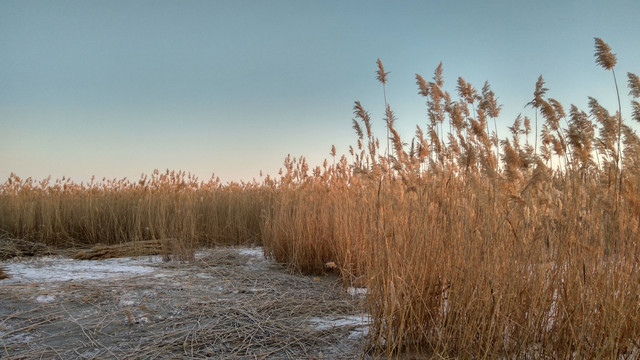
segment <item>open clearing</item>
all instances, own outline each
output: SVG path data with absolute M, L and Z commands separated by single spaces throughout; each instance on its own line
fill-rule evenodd
M 260 248 L 214 248 L 197 252 L 195 262 L 162 261 L 161 255 L 101 260 L 75 260 L 62 256 L 50 256 L 7 260 L 0 263 L 11 277 L 0 281 L 0 356 L 12 359 L 58 358 L 65 359 L 110 358 L 120 359 L 155 358 L 201 358 L 205 357 L 233 359 L 290 358 L 359 358 L 363 352 L 368 319 L 362 312 L 361 296 L 358 291 L 346 291 L 336 276 L 310 277 L 290 274 L 280 265 L 264 258 Z

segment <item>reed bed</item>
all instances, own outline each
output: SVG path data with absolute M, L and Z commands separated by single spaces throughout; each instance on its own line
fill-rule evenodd
M 189 174 L 179 171 L 161 173 L 157 170 L 150 176 L 144 175 L 137 181 L 122 179 L 77 184 L 68 179 L 57 180 L 53 183 L 48 179 L 37 182 L 30 178 L 23 179 L 13 174 L 0 188 L 0 227 L 9 238 L 22 239 L 48 245 L 69 247 L 101 244 L 108 245 L 142 240 L 167 239 L 180 239 L 180 246 L 193 249 L 204 244 L 216 244 L 233 245 L 260 242 L 260 217 L 263 209 L 268 208 L 271 188 L 253 183 L 223 186 L 215 179 L 204 182 Z
M 459 77 L 453 95 L 444 89 L 442 64 L 436 68 L 431 82 L 416 74 L 418 93 L 426 99 L 428 120 L 426 126 L 418 126 L 408 145 L 396 129 L 394 112 L 386 100 L 387 74 L 379 59 L 377 77 L 383 88 L 387 138 L 381 142 L 372 131 L 372 118 L 360 102 L 354 104 L 353 127 L 358 140 L 347 155 L 338 156 L 333 146 L 330 160 L 313 169 L 304 158 L 287 158 L 279 179 L 247 184 L 198 183 L 183 173 L 153 174 L 149 182 L 108 181 L 100 184 L 76 185 L 64 181 L 37 183 L 12 176 L 0 189 L 0 227 L 13 236 L 54 244 L 94 243 L 173 238 L 186 243 L 185 250 L 206 243 L 261 242 L 268 256 L 302 273 L 323 273 L 327 262 L 335 263 L 346 284 L 367 287 L 366 308 L 371 317 L 370 350 L 390 357 L 402 352 L 417 352 L 426 356 L 472 358 L 634 358 L 640 349 L 640 139 L 619 110 L 612 114 L 591 97 L 586 111 L 571 105 L 568 112 L 558 100 L 547 97 L 544 78 L 538 78 L 530 105 L 535 120 L 519 115 L 508 129 L 508 137 L 498 137 L 496 121 L 502 108 L 488 82 L 479 90 Z M 596 62 L 615 76 L 616 57 L 605 42 L 596 38 Z M 636 74 L 627 73 L 632 109 L 631 120 L 640 122 L 640 81 Z
M 538 78 L 530 106 L 541 121 L 533 130 L 531 118 L 519 116 L 502 139 L 493 130 L 501 109 L 488 82 L 478 91 L 460 77 L 455 87 L 458 99 L 444 90 L 441 64 L 430 82 L 416 74 L 419 93 L 426 98 L 428 121 L 426 128 L 419 127 L 407 146 L 395 128 L 395 115 L 385 99 L 385 121 L 389 138 L 387 146 L 372 134 L 372 119 L 361 103 L 355 102 L 353 126 L 358 138 L 357 145 L 350 149 L 350 160 L 344 157 L 328 170 L 319 168 L 306 177 L 304 158 L 289 163 L 285 184 L 296 183 L 295 191 L 285 186 L 264 226 L 263 237 L 264 247 L 278 260 L 304 272 L 321 272 L 325 261 L 335 261 L 347 283 L 361 283 L 367 287 L 367 309 L 372 318 L 370 336 L 372 351 L 392 356 L 402 352 L 416 352 L 440 358 L 635 358 L 640 348 L 639 199 L 640 172 L 637 164 L 640 142 L 634 130 L 625 123 L 619 111 L 612 115 L 591 97 L 588 112 L 573 106 L 567 113 L 560 102 L 547 96 L 543 77 Z M 613 70 L 615 56 L 596 38 L 596 59 L 606 70 Z M 628 83 L 634 108 L 633 121 L 640 121 L 637 99 L 640 95 L 638 76 L 628 73 Z M 384 87 L 389 77 L 379 60 L 377 77 Z

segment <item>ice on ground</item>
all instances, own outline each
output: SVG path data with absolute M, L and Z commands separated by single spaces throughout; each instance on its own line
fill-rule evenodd
M 359 315 L 350 315 L 348 316 L 341 316 L 327 317 L 317 318 L 319 317 L 310 318 L 309 321 L 319 330 L 325 330 L 334 327 L 354 326 L 367 325 L 369 321 L 367 317 Z
M 16 258 L 3 263 L 4 270 L 12 277 L 0 281 L 2 285 L 33 283 L 46 283 L 89 280 L 107 280 L 119 278 L 129 278 L 135 276 L 149 274 L 155 272 L 154 277 L 166 277 L 167 275 L 157 271 L 158 267 L 152 266 L 163 262 L 162 256 L 149 256 L 118 258 L 95 260 L 76 260 L 60 256 L 47 256 L 35 258 L 21 259 Z M 237 248 L 238 254 L 252 257 L 250 262 L 254 265 L 260 265 L 267 261 L 264 256 L 262 247 L 255 247 L 251 248 Z M 205 250 L 196 252 L 196 258 L 206 256 L 209 252 Z M 257 262 L 261 264 L 253 264 Z
M 131 299 L 122 299 L 119 301 L 119 305 L 122 306 L 133 306 L 137 304 L 138 302 L 138 301 Z
M 348 288 L 347 289 L 347 293 L 352 296 L 363 296 L 367 294 L 367 289 L 365 288 L 358 288 L 350 287 Z
M 41 303 L 50 303 L 55 301 L 56 299 L 56 297 L 52 295 L 40 295 L 35 298 L 36 302 Z
M 334 328 L 350 327 L 350 333 L 349 338 L 352 339 L 361 338 L 367 336 L 370 320 L 368 315 L 351 315 L 347 316 L 317 317 L 309 318 L 309 323 L 318 330 L 328 330 Z
M 263 247 L 256 247 L 254 248 L 242 248 L 238 249 L 238 254 L 257 258 L 262 259 L 264 259 Z
M 102 260 L 77 260 L 56 256 L 45 257 L 4 263 L 5 272 L 9 273 L 11 277 L 2 281 L 2 284 L 29 283 L 60 282 L 75 280 L 100 280 L 124 277 L 130 277 L 153 272 L 154 268 L 148 265 L 154 262 L 160 262 L 161 258 L 156 259 L 151 257 L 106 259 Z
M 31 318 L 45 320 L 42 328 L 16 328 L 21 320 L 0 321 L 0 354 L 4 354 L 2 346 L 19 348 L 23 356 L 51 349 L 64 351 L 66 355 L 85 357 L 104 357 L 112 348 L 121 351 L 120 342 L 139 338 L 144 347 L 152 348 L 155 341 L 164 341 L 163 332 L 192 320 L 197 323 L 202 317 L 204 307 L 212 306 L 211 321 L 207 320 L 208 327 L 218 311 L 252 311 L 259 308 L 261 299 L 269 302 L 281 300 L 279 293 L 307 288 L 310 284 L 318 287 L 317 292 L 327 291 L 327 298 L 322 294 L 323 301 L 338 301 L 342 309 L 344 300 L 339 288 L 327 280 L 313 285 L 311 278 L 288 275 L 280 264 L 264 257 L 262 248 L 223 248 L 200 250 L 196 255 L 205 261 L 185 262 L 179 261 L 163 262 L 162 256 L 150 256 L 95 260 L 75 260 L 60 256 L 14 258 L 0 263 L 11 277 L 0 282 L 1 303 L 6 298 L 18 309 L 29 309 Z M 312 306 L 296 316 L 295 322 L 286 319 L 282 333 L 298 330 L 301 324 L 306 330 L 304 337 L 323 339 L 318 349 L 327 354 L 326 358 L 355 358 L 359 343 L 368 333 L 369 319 L 367 315 L 327 316 L 323 309 Z M 71 336 L 81 336 L 82 326 L 90 326 L 95 340 L 80 346 L 65 340 Z M 266 346 L 281 351 L 277 344 L 265 343 L 251 348 L 257 351 Z M 307 294 L 292 295 L 294 301 L 307 301 Z M 257 321 L 271 321 L 271 315 L 265 314 L 264 319 L 258 316 Z M 216 259 L 225 260 L 231 265 L 214 263 Z M 294 354 L 306 355 L 308 350 L 303 348 Z M 102 345 L 97 353 L 93 348 L 94 344 Z M 13 310 L 0 306 L 9 315 Z M 246 298 L 256 302 L 247 304 L 243 303 Z M 56 315 L 56 321 L 51 321 L 50 314 Z M 289 341 L 297 341 L 296 334 Z M 199 326 L 197 331 L 207 331 Z
M 23 344 L 29 344 L 36 337 L 28 333 L 14 333 L 0 330 L 0 340 L 1 338 L 4 345 Z
M 264 252 L 262 247 L 255 247 L 251 248 L 237 248 L 237 254 L 250 257 L 247 263 L 248 267 L 253 270 L 260 271 L 264 270 L 268 266 L 269 262 L 265 256 Z

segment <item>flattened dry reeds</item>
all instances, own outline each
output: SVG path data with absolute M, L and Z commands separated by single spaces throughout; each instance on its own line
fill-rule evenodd
M 55 251 L 44 244 L 21 239 L 5 238 L 0 238 L 0 261 L 10 259 L 15 257 L 19 257 L 40 256 L 53 254 Z
M 140 241 L 111 245 L 96 245 L 89 249 L 83 250 L 78 250 L 70 254 L 70 257 L 77 260 L 95 260 L 128 257 L 132 257 L 150 255 L 169 255 L 171 251 L 168 245 L 168 240 L 163 241 L 159 240 L 149 240 L 145 241 Z

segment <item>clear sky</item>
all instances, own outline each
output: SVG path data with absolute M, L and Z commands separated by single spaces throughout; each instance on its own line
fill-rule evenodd
M 224 181 L 259 179 L 260 170 L 276 176 L 286 154 L 303 155 L 314 165 L 319 165 L 335 143 L 340 154 L 356 141 L 351 126 L 353 100 L 361 100 L 378 126 L 377 136 L 384 139 L 382 89 L 375 79 L 377 57 L 390 72 L 387 93 L 390 105 L 398 117 L 398 126 L 408 142 L 417 124 L 426 125 L 425 100 L 416 93 L 415 72 L 429 79 L 439 62 L 444 62 L 445 89 L 453 93 L 458 75 L 479 89 L 487 79 L 504 107 L 499 122 L 501 136 L 519 113 L 532 117 L 533 109 L 523 107 L 531 100 L 537 76 L 544 75 L 550 96 L 560 100 L 567 110 L 572 103 L 586 110 L 587 96 L 597 97 L 612 113 L 617 107 L 611 74 L 594 64 L 594 36 L 607 41 L 618 56 L 617 72 L 623 103 L 623 116 L 629 117 L 626 72 L 640 73 L 640 0 L 584 1 L 300 1 L 158 1 L 42 1 L 0 0 L 0 182 L 14 172 L 23 177 L 66 176 L 78 181 L 96 177 L 137 179 L 141 173 L 169 169 L 189 171 L 206 180 L 214 173 Z

